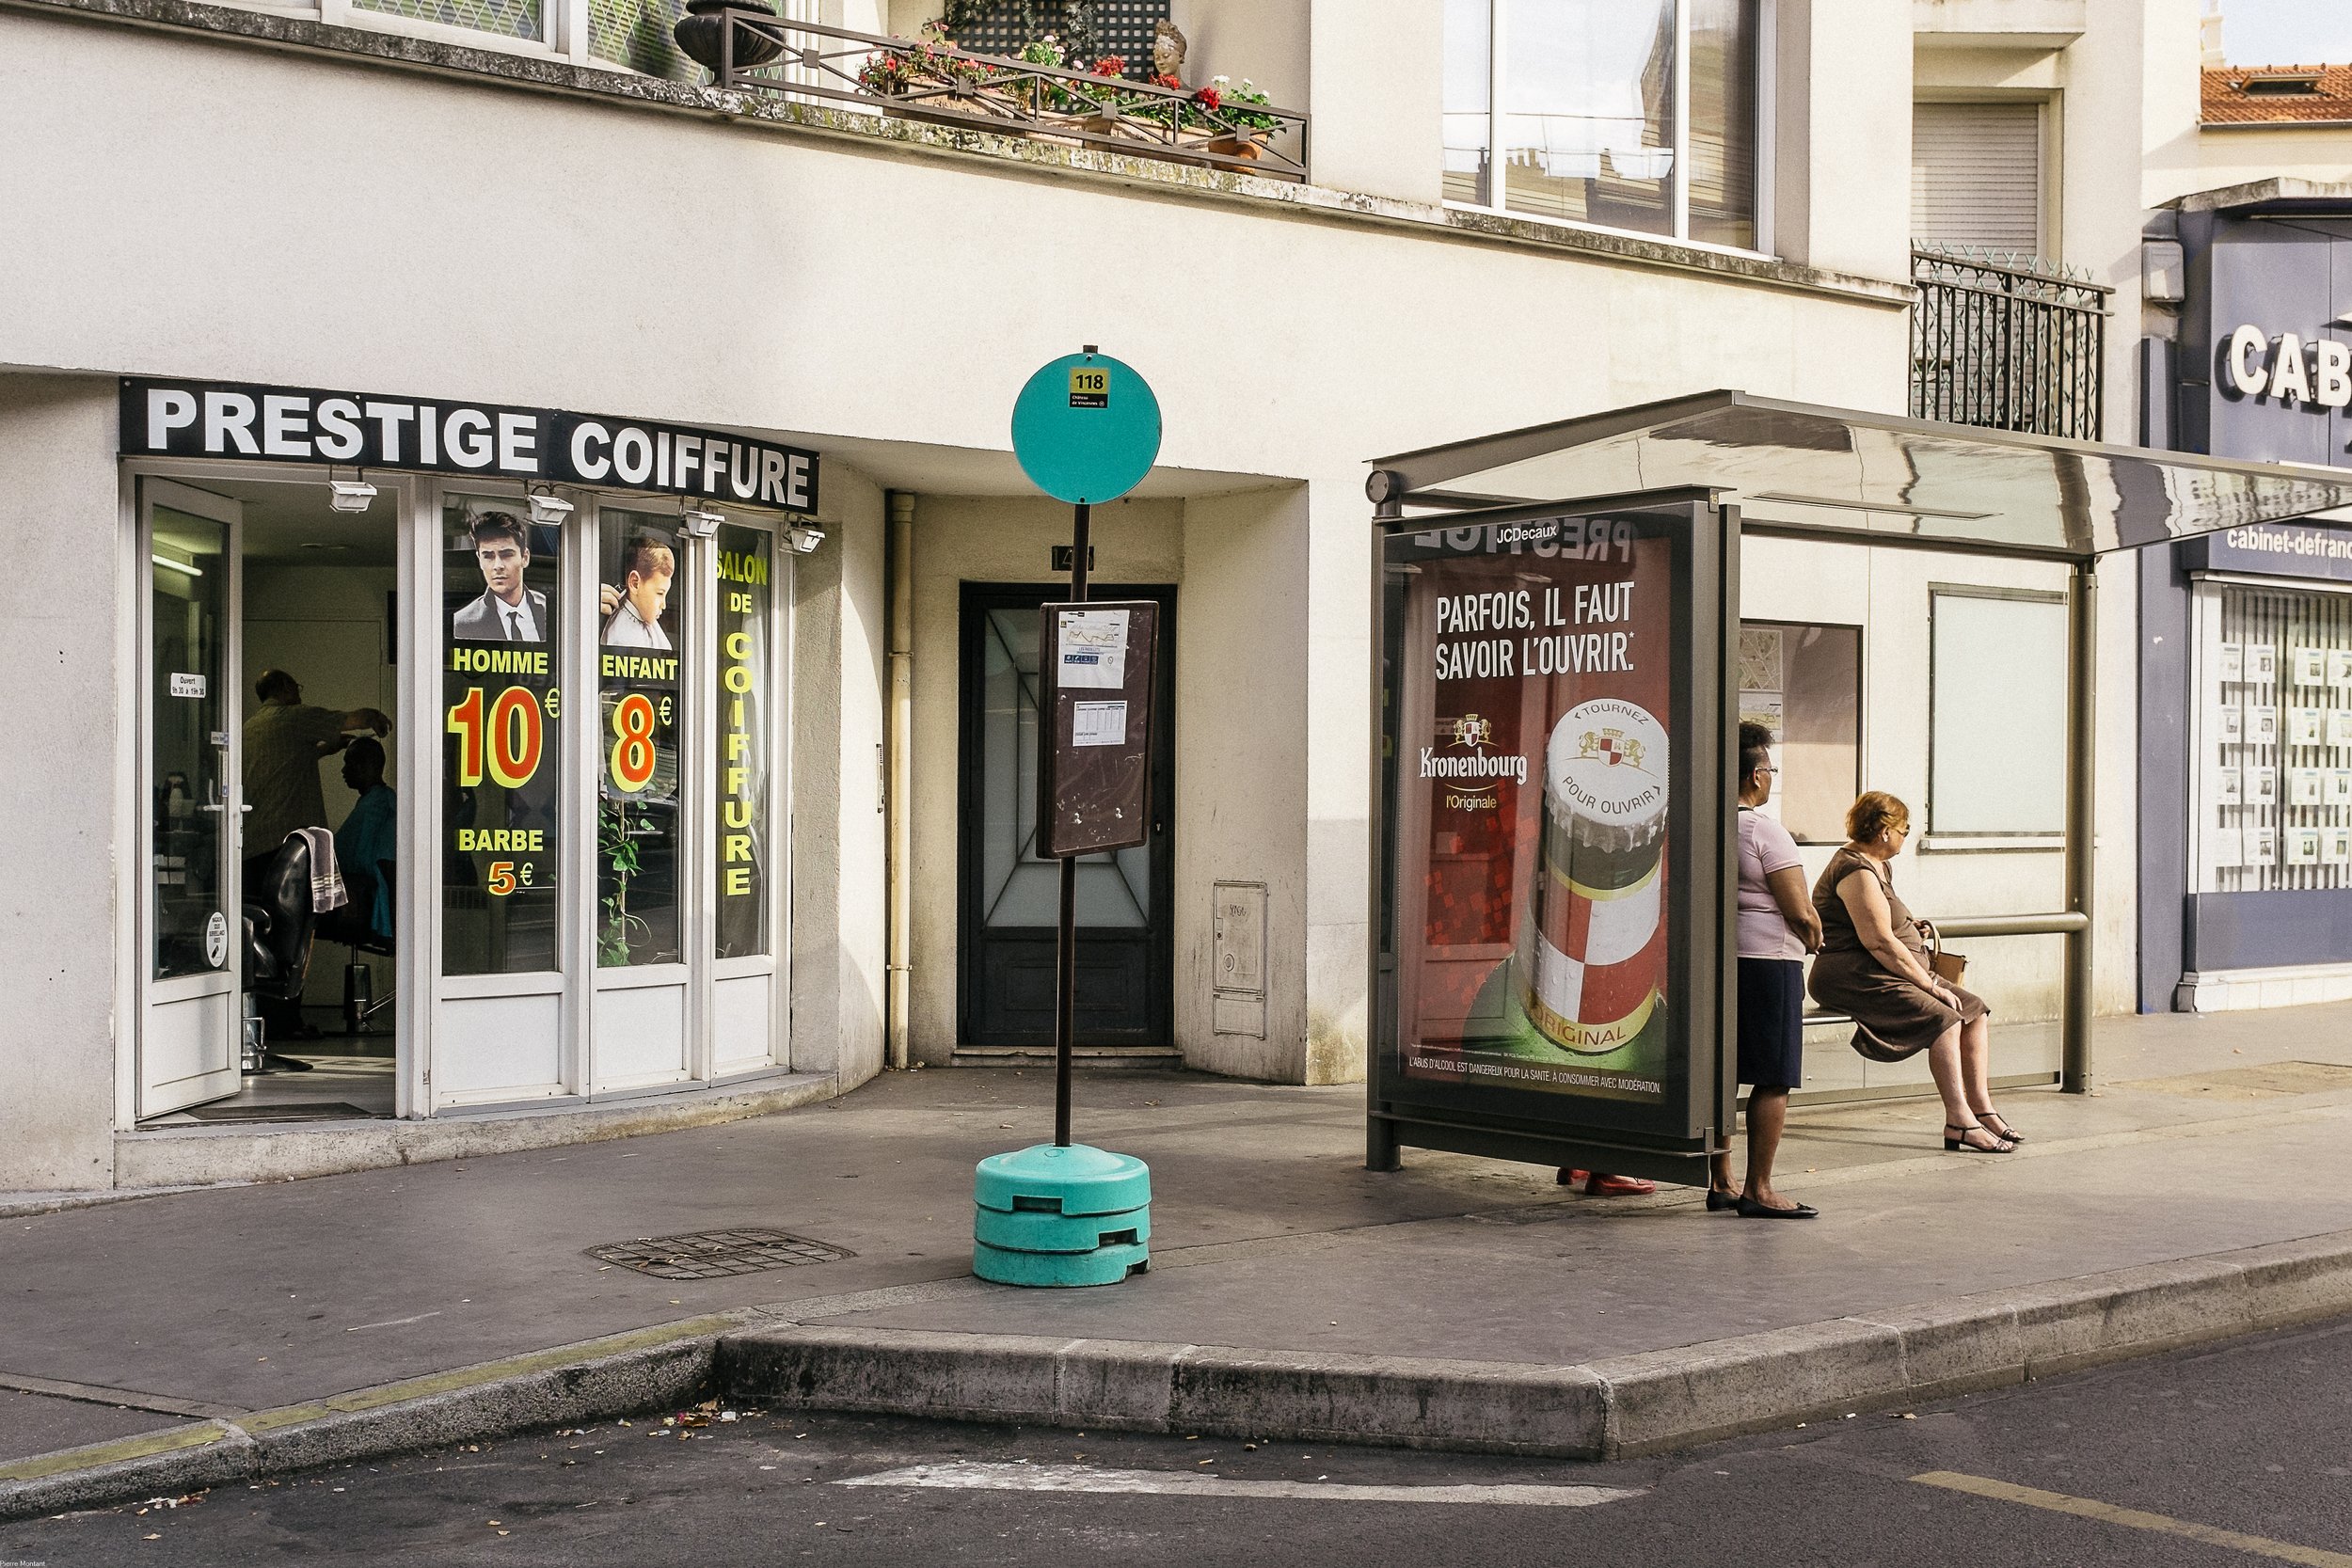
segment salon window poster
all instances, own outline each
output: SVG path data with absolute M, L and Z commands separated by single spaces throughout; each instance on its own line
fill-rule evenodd
M 1675 710 L 1675 518 L 1643 515 L 1554 517 L 1395 535 L 1388 542 L 1391 873 L 1389 940 L 1396 958 L 1396 1035 L 1389 1082 L 1395 1093 L 1441 1101 L 1465 1096 L 1526 1116 L 1668 1132 L 1681 1127 L 1691 1093 L 1669 947 L 1675 887 L 1668 832 Z
M 451 496 L 445 504 L 442 531 L 445 640 L 442 664 L 444 833 L 441 854 L 444 974 L 540 973 L 560 969 L 561 739 L 566 710 L 557 657 L 564 637 L 558 568 L 562 536 L 554 527 L 533 523 L 521 502 L 499 498 Z

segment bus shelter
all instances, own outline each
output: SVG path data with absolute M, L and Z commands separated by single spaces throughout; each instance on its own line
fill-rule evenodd
M 2097 561 L 2103 556 L 2352 505 L 2352 474 L 1956 426 L 1715 391 L 1379 458 L 1368 481 L 1384 568 L 1375 577 L 1376 662 L 1368 1164 L 1386 1170 L 1407 1145 L 1697 1183 L 1734 1126 L 1737 663 L 1742 538 L 1772 537 L 2057 562 L 2068 568 L 2063 909 L 1939 924 L 1948 936 L 2061 935 L 2060 1087 L 2090 1091 Z

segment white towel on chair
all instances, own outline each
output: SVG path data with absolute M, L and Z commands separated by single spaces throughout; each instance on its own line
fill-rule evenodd
M 311 909 L 314 915 L 343 906 L 349 900 L 340 871 L 333 836 L 326 828 L 305 827 L 294 831 L 307 843 L 310 861 Z

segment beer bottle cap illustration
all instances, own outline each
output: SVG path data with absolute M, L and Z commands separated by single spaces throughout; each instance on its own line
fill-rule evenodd
M 1598 698 L 1576 705 L 1557 723 L 1548 744 L 1546 807 L 1555 827 L 1565 830 L 1579 846 L 1611 856 L 1638 854 L 1663 844 L 1668 799 L 1668 738 L 1662 726 L 1647 710 L 1619 698 Z

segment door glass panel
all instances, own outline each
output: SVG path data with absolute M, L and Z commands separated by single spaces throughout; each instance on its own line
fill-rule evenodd
M 679 895 L 682 797 L 678 746 L 682 720 L 679 649 L 680 595 L 675 593 L 679 553 L 674 517 L 609 509 L 600 512 L 600 581 L 617 601 L 604 617 L 598 638 L 600 767 L 597 794 L 597 961 L 600 968 L 682 962 Z
M 993 927 L 1054 927 L 1058 922 L 1058 873 L 1056 861 L 1037 854 L 1036 829 L 1040 611 L 1034 608 L 988 610 L 980 650 L 982 690 L 981 909 L 984 925 Z M 1080 927 L 1141 928 L 1147 925 L 1150 903 L 1150 849 L 1143 846 L 1080 857 L 1074 912 Z
M 444 662 L 446 832 L 442 852 L 444 973 L 454 975 L 559 971 L 559 887 L 564 693 L 556 681 L 563 633 L 557 528 L 531 523 L 525 504 L 513 499 L 452 496 L 444 505 L 444 605 L 450 637 Z
M 718 610 L 715 631 L 718 758 L 717 902 L 714 955 L 722 959 L 771 953 L 769 870 L 769 731 L 773 537 L 768 531 L 728 524 L 718 530 Z
M 223 882 L 228 826 L 225 631 L 228 601 L 227 527 L 221 523 L 157 505 L 151 511 L 151 656 L 154 975 L 158 980 L 224 970 L 232 952 Z

